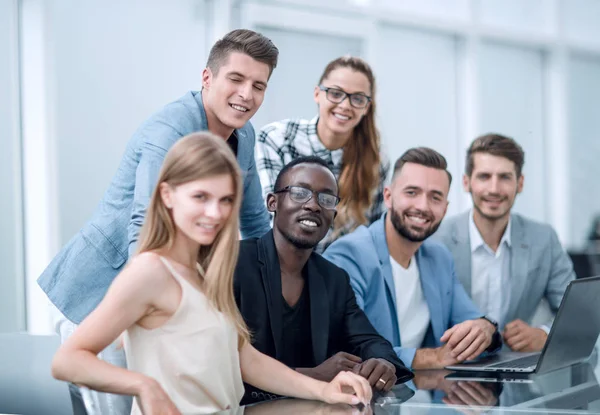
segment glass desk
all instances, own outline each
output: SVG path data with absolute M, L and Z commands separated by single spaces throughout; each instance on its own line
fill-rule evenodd
M 416 371 L 414 380 L 404 385 L 398 385 L 388 394 L 376 396 L 368 408 L 329 405 L 318 402 L 288 399 L 266 402 L 222 413 L 228 415 L 251 414 L 351 414 L 356 413 L 402 415 L 407 414 L 516 414 L 527 413 L 550 414 L 600 414 L 600 360 L 596 351 L 587 363 L 575 365 L 542 375 L 533 375 L 529 378 L 500 381 L 473 376 L 460 376 L 447 371 Z M 64 383 L 51 378 L 49 367 L 59 342 L 57 336 L 34 336 L 13 333 L 0 335 L 0 413 L 35 415 L 43 413 L 86 415 L 79 393 L 69 396 L 70 388 Z M 595 349 L 600 349 L 600 339 Z M 122 415 L 103 413 L 99 415 Z
M 331 405 L 319 402 L 295 399 L 279 399 L 217 413 L 221 415 L 330 414 L 404 415 L 439 414 L 462 414 L 467 415 L 492 414 L 600 414 L 600 364 L 598 356 L 595 352 L 588 362 L 575 365 L 544 374 L 527 376 L 507 375 L 502 378 L 495 378 L 493 374 L 478 375 L 465 372 L 452 372 L 443 370 L 415 371 L 415 378 L 406 384 L 398 385 L 386 394 L 376 394 L 370 406 L 366 408 L 354 407 L 343 405 Z M 72 395 L 74 415 L 86 415 L 86 410 L 76 397 Z
M 489 375 L 485 378 L 443 370 L 427 371 L 415 371 L 415 380 L 403 385 L 397 385 L 388 394 L 375 396 L 370 408 L 361 408 L 292 399 L 275 400 L 220 413 L 224 415 L 255 414 L 261 415 L 280 414 L 387 414 L 391 415 L 448 414 L 523 414 L 527 413 L 550 414 L 600 414 L 600 367 L 597 363 L 597 358 L 593 357 L 589 363 L 575 365 L 542 375 L 533 375 L 524 378 L 492 379 Z

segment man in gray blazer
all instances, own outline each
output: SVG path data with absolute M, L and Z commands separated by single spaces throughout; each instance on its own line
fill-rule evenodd
M 497 320 L 506 344 L 514 351 L 540 351 L 543 347 L 553 320 L 539 327 L 531 327 L 531 320 L 542 298 L 546 298 L 553 313 L 557 311 L 568 283 L 575 278 L 571 260 L 561 246 L 556 233 L 550 225 L 540 223 L 510 212 L 517 195 L 522 191 L 524 178 L 522 171 L 524 160 L 524 151 L 513 139 L 497 134 L 488 134 L 475 139 L 467 151 L 466 162 L 466 171 L 463 177 L 463 189 L 471 194 L 474 209 L 444 221 L 435 236 L 449 248 L 454 257 L 456 273 L 463 286 L 483 313 Z

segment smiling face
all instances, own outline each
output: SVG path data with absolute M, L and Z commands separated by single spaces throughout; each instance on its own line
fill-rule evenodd
M 361 109 L 356 108 L 351 105 L 348 96 L 340 103 L 334 103 L 328 100 L 326 92 L 321 90 L 316 86 L 314 93 L 314 98 L 319 107 L 319 123 L 322 127 L 334 135 L 347 135 L 349 140 L 353 130 L 360 122 L 363 116 L 367 113 L 370 103 Z M 366 75 L 347 67 L 339 67 L 329 73 L 329 74 L 321 83 L 323 87 L 339 89 L 349 94 L 357 93 L 371 96 L 371 85 Z
M 517 194 L 522 191 L 524 179 L 523 175 L 517 177 L 515 163 L 505 157 L 497 156 L 487 153 L 474 153 L 473 158 L 473 170 L 470 177 L 466 175 L 463 176 L 463 187 L 465 191 L 470 192 L 472 197 L 475 213 L 488 220 L 494 221 L 504 219 L 509 215 Z
M 232 177 L 228 173 L 204 179 L 196 180 L 173 187 L 165 183 L 160 184 L 161 197 L 163 202 L 170 212 L 177 230 L 176 234 L 182 236 L 203 246 L 212 244 L 218 234 L 226 223 L 230 216 L 233 208 L 235 195 Z
M 281 189 L 290 186 L 298 186 L 314 191 L 310 199 L 303 203 L 292 200 L 293 196 L 290 192 L 270 193 L 267 197 L 267 207 L 269 211 L 275 213 L 273 224 L 274 232 L 281 234 L 286 240 L 298 249 L 312 249 L 325 237 L 334 220 L 336 213 L 335 209 L 325 209 L 319 205 L 316 192 L 320 192 L 337 196 L 338 189 L 335 177 L 328 168 L 317 164 L 304 163 L 294 166 L 287 172 L 281 181 Z
M 448 204 L 449 179 L 445 170 L 428 167 L 414 163 L 406 163 L 394 178 L 391 184 L 384 189 L 384 200 L 389 212 L 388 217 L 396 231 L 403 237 L 412 242 L 422 242 L 434 233 L 438 228 L 446 212 Z
M 211 120 L 215 120 L 221 125 L 217 126 L 211 126 L 211 130 L 230 129 L 238 129 L 248 122 L 260 107 L 263 101 L 270 73 L 270 68 L 266 63 L 262 63 L 243 53 L 233 51 L 215 75 L 210 68 L 205 68 L 203 72 L 203 99 L 207 116 Z

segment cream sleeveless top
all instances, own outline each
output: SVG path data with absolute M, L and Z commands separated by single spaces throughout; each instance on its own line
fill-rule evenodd
M 182 294 L 180 303 L 175 313 L 161 326 L 150 331 L 136 324 L 126 331 L 124 337 L 124 347 L 127 359 L 128 369 L 144 374 L 157 380 L 181 413 L 211 413 L 238 406 L 244 392 L 238 352 L 238 334 L 233 324 L 221 313 L 208 303 L 208 299 L 196 288 L 175 271 L 171 264 L 165 258 L 159 257 L 180 285 Z M 135 398 L 132 409 L 131 415 L 142 414 Z

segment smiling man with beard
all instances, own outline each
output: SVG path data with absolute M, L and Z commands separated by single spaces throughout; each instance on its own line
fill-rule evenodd
M 347 273 L 316 253 L 314 249 L 325 236 L 333 223 L 338 202 L 338 186 L 334 175 L 325 162 L 316 156 L 296 158 L 281 170 L 275 182 L 274 191 L 267 196 L 267 209 L 274 214 L 273 229 L 260 238 L 242 241 L 234 281 L 234 292 L 238 306 L 251 334 L 255 348 L 304 374 L 326 382 L 344 370 L 353 371 L 366 378 L 375 390 L 388 391 L 394 384 L 412 379 L 412 374 L 397 356 L 389 342 L 378 334 L 357 304 Z M 247 384 L 242 405 L 274 397 Z
M 392 182 L 384 191 L 384 200 L 388 210 L 379 220 L 368 227 L 362 226 L 352 233 L 333 243 L 326 251 L 324 256 L 347 271 L 358 302 L 378 332 L 393 344 L 395 352 L 405 363 L 415 369 L 439 368 L 474 358 L 485 352 L 493 352 L 500 348 L 501 340 L 494 321 L 482 315 L 456 278 L 451 253 L 441 244 L 427 239 L 436 231 L 447 210 L 451 178 L 445 158 L 434 150 L 427 148 L 413 148 L 404 153 L 395 164 Z
M 446 220 L 435 236 L 449 248 L 455 259 L 457 276 L 480 309 L 498 321 L 506 344 L 514 351 L 528 352 L 539 351 L 543 348 L 552 323 L 552 319 L 537 327 L 531 324 L 541 299 L 546 298 L 553 314 L 557 312 L 567 286 L 575 277 L 571 260 L 563 249 L 554 230 L 550 225 L 536 222 L 511 211 L 517 196 L 522 191 L 524 182 L 524 153 L 520 145 L 511 138 L 497 134 L 487 134 L 474 140 L 466 153 L 466 169 L 463 179 L 463 189 L 471 194 L 473 201 L 473 209 Z

